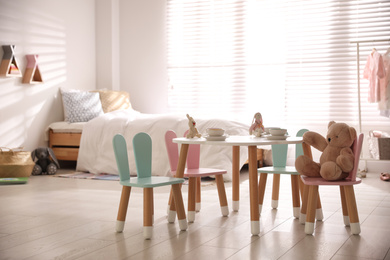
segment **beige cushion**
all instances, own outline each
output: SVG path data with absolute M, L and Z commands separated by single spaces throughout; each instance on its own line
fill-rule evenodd
M 129 93 L 124 91 L 102 90 L 96 90 L 91 92 L 98 92 L 100 95 L 100 99 L 104 113 L 106 113 L 118 110 L 122 110 L 126 109 L 131 108 L 131 105 L 129 97 Z

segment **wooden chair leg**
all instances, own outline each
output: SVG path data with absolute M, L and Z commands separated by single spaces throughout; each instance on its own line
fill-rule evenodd
M 201 177 L 197 177 L 199 178 L 196 178 L 196 196 L 195 211 L 198 212 L 200 211 L 201 207 Z
M 340 194 L 342 207 L 343 218 L 344 224 L 345 226 L 349 226 L 350 224 L 347 205 L 345 194 L 344 186 L 339 186 L 340 190 Z
M 195 219 L 195 204 L 196 190 L 197 178 L 195 177 L 189 177 L 188 182 L 188 221 L 192 223 Z
M 299 182 L 299 176 L 297 175 L 291 175 L 291 179 L 292 195 L 293 212 L 293 216 L 296 218 L 299 218 L 300 212 L 300 207 Z
M 309 188 L 308 204 L 307 211 L 306 221 L 305 228 L 305 233 L 308 234 L 313 234 L 314 230 L 315 214 L 316 210 L 316 206 L 318 198 L 318 186 L 314 185 L 311 185 Z
M 143 189 L 144 195 L 144 204 L 143 223 L 143 234 L 145 239 L 149 239 L 152 237 L 153 219 L 153 188 L 145 188 Z
M 272 198 L 271 205 L 273 209 L 276 209 L 278 206 L 279 196 L 280 178 L 280 174 L 273 174 L 273 181 L 272 194 Z
M 169 215 L 171 202 L 172 200 L 172 190 L 171 188 L 168 202 L 167 211 L 167 215 Z
M 347 205 L 350 221 L 350 225 L 352 234 L 356 235 L 360 234 L 361 230 L 360 231 L 360 226 L 357 208 L 355 195 L 353 186 L 352 185 L 350 186 L 344 186 L 345 194 Z
M 317 204 L 316 210 L 316 214 L 315 216 L 317 221 L 322 221 L 323 219 L 323 214 L 321 202 L 319 193 L 318 195 Z
M 121 233 L 119 232 L 123 232 L 125 223 L 128 206 L 130 194 L 131 192 L 131 187 L 127 186 L 123 186 L 122 189 L 120 202 L 118 211 L 116 227 L 116 232 Z
M 259 188 L 259 194 L 258 192 L 259 198 L 259 214 L 261 215 L 262 208 L 264 200 L 264 197 L 266 185 L 268 174 L 266 173 L 260 173 Z
M 173 190 L 171 187 L 171 191 L 172 195 L 170 198 L 169 209 L 167 219 L 169 223 L 174 223 L 176 218 L 176 212 L 175 199 L 173 195 Z
M 174 200 L 177 211 L 177 215 L 180 228 L 182 231 L 187 230 L 188 225 L 187 222 L 186 217 L 183 200 L 181 191 L 181 187 L 180 184 L 173 184 L 172 187 Z
M 228 206 L 226 192 L 223 177 L 222 175 L 215 175 L 218 192 L 222 215 L 226 217 L 227 216 L 229 215 L 229 210 Z
M 301 212 L 299 221 L 301 224 L 305 224 L 307 211 L 308 202 L 309 190 L 309 186 L 303 184 L 303 190 L 302 201 Z

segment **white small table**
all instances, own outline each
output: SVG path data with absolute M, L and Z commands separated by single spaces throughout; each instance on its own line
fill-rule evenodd
M 233 202 L 233 210 L 238 212 L 239 204 L 239 173 L 240 169 L 239 164 L 239 150 L 240 146 L 248 146 L 249 168 L 249 181 L 250 203 L 251 232 L 254 236 L 260 234 L 258 198 L 257 163 L 257 146 L 281 144 L 295 144 L 302 143 L 302 137 L 289 137 L 285 140 L 270 140 L 264 137 L 244 136 L 230 136 L 223 141 L 209 141 L 204 138 L 195 138 L 191 139 L 185 138 L 177 138 L 173 139 L 173 142 L 181 144 L 180 156 L 176 173 L 176 178 L 183 178 L 184 173 L 189 144 L 215 145 L 232 146 L 233 151 L 232 158 L 232 180 Z

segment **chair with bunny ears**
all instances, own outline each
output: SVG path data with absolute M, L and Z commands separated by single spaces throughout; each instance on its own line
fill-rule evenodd
M 176 178 L 161 176 L 151 176 L 152 162 L 152 142 L 150 136 L 145 133 L 137 133 L 133 139 L 133 146 L 137 171 L 137 177 L 130 177 L 127 147 L 125 138 L 119 134 L 115 135 L 113 139 L 113 146 L 120 177 L 120 184 L 123 185 L 117 219 L 116 232 L 123 232 L 124 228 L 127 211 L 131 189 L 131 187 L 136 187 L 143 188 L 144 194 L 144 213 L 143 234 L 145 239 L 150 239 L 152 235 L 153 217 L 153 188 L 161 186 L 171 185 L 174 194 L 180 229 L 185 231 L 187 228 L 187 224 L 181 190 L 179 185 L 184 182 L 184 178 Z
M 196 144 L 190 144 L 187 157 L 187 168 L 185 169 L 184 176 L 188 178 L 189 185 L 188 188 L 188 222 L 194 222 L 195 218 L 195 212 L 200 211 L 201 195 L 201 177 L 211 176 L 215 176 L 218 192 L 222 216 L 228 216 L 229 212 L 223 176 L 228 171 L 219 169 L 205 168 L 199 168 L 200 156 L 200 145 Z M 177 137 L 176 133 L 170 129 L 165 135 L 165 141 L 172 175 L 175 176 L 179 158 L 179 153 L 178 144 L 172 142 L 172 140 Z M 171 216 L 171 212 L 168 210 L 168 219 L 174 220 L 175 215 Z
M 305 234 L 313 234 L 314 230 L 314 222 L 316 205 L 319 194 L 319 186 L 326 185 L 339 186 L 343 216 L 345 226 L 350 226 L 351 230 L 351 233 L 355 235 L 360 234 L 360 225 L 353 185 L 360 184 L 362 180 L 356 177 L 358 169 L 359 161 L 364 135 L 361 133 L 355 140 L 352 146 L 352 148 L 354 155 L 354 166 L 348 177 L 346 179 L 338 181 L 328 181 L 320 177 L 313 177 L 301 176 L 303 183 L 309 187 L 309 191 L 304 200 L 307 200 L 307 213 L 305 227 Z

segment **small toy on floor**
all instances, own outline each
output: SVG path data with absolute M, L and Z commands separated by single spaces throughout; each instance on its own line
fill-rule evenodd
M 192 138 L 196 137 L 200 138 L 201 136 L 201 134 L 200 134 L 195 126 L 196 126 L 196 123 L 194 119 L 187 114 L 188 115 L 186 115 L 189 121 L 188 122 L 189 129 L 188 133 L 186 137 L 188 138 Z
M 35 165 L 32 172 L 32 175 L 54 175 L 60 166 L 58 162 L 52 149 L 51 148 L 43 147 L 39 147 L 32 152 L 31 155 L 32 158 L 35 163 Z
M 384 172 L 386 173 L 381 173 L 380 179 L 383 181 L 390 181 L 390 173 Z

